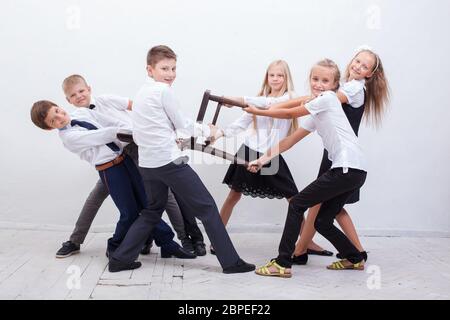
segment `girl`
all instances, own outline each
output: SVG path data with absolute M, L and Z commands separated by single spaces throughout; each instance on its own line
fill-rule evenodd
M 354 132 L 358 136 L 358 131 L 363 115 L 365 116 L 367 120 L 372 120 L 375 126 L 379 125 L 387 103 L 389 99 L 389 87 L 385 75 L 383 65 L 379 56 L 374 51 L 367 47 L 360 47 L 354 57 L 347 66 L 344 79 L 346 81 L 337 93 L 338 98 Z M 296 247 L 294 254 L 297 258 L 293 263 L 302 264 L 306 264 L 307 260 L 307 248 L 308 242 L 315 234 L 314 226 L 314 221 L 320 208 L 320 204 L 310 209 L 305 222 L 305 226 Z M 342 209 L 336 219 L 344 232 L 363 255 L 366 262 L 367 254 L 364 250 L 360 242 L 354 226 L 350 217 L 345 209 Z M 331 167 L 331 162 L 328 158 L 328 152 L 324 150 L 322 161 L 318 176 L 320 176 Z M 351 195 L 346 204 L 356 203 L 359 199 L 359 189 Z M 281 105 L 273 106 L 276 108 L 284 108 L 290 106 Z M 337 254 L 338 259 L 343 257 L 339 254 Z
M 276 158 L 278 166 L 277 171 L 272 174 L 253 174 L 249 172 L 242 166 L 231 164 L 222 182 L 230 187 L 230 191 L 220 211 L 221 219 L 226 227 L 233 210 L 243 194 L 263 198 L 285 198 L 289 201 L 298 191 L 288 166 L 281 155 Z M 297 119 L 293 118 L 289 120 L 255 116 L 244 114 L 224 130 L 218 136 L 232 137 L 248 129 L 253 129 L 253 134 L 248 137 L 237 153 L 238 157 L 251 161 L 256 159 L 264 152 L 298 128 Z M 266 71 L 262 87 L 257 97 L 232 98 L 236 100 L 261 107 L 267 107 L 274 103 L 285 101 L 292 98 L 295 93 L 290 71 L 287 63 L 281 59 L 271 63 Z M 329 253 L 310 240 L 309 248 L 319 253 Z M 211 253 L 215 252 L 211 246 Z
M 266 110 L 260 110 L 253 106 L 245 109 L 249 113 L 281 118 L 294 118 L 310 115 L 303 123 L 303 127 L 310 132 L 317 130 L 323 141 L 324 146 L 329 152 L 329 158 L 332 162 L 332 167 L 290 200 L 288 214 L 279 248 L 279 255 L 264 266 L 257 269 L 255 273 L 265 276 L 291 277 L 292 258 L 304 213 L 309 208 L 322 203 L 314 225 L 316 229 L 338 249 L 345 259 L 328 266 L 329 269 L 364 269 L 364 258 L 360 251 L 355 247 L 345 234 L 333 225 L 334 218 L 342 209 L 345 203 L 352 194 L 363 185 L 366 177 L 364 158 L 356 136 L 342 108 L 336 92 L 339 87 L 340 72 L 336 64 L 329 59 L 325 59 L 313 66 L 310 75 L 311 92 L 314 99 L 306 103 L 302 100 L 299 107 L 297 101 L 291 101 L 288 106 L 297 105 L 298 107 L 289 109 L 277 108 Z M 250 163 L 248 168 L 250 172 L 255 172 L 276 155 L 287 150 L 305 136 L 305 130 L 296 130 L 293 134 L 283 140 L 276 146 L 270 149 L 266 155 Z

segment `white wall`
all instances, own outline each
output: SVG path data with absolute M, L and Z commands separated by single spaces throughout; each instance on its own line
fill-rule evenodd
M 241 1 L 172 0 L 156 1 L 45 1 L 3 0 L 0 15 L 0 90 L 2 98 L 0 136 L 1 145 L 0 170 L 0 224 L 5 225 L 53 226 L 71 228 L 87 195 L 97 179 L 95 170 L 62 147 L 56 133 L 39 130 L 30 122 L 29 113 L 32 102 L 43 98 L 52 100 L 71 110 L 65 101 L 60 85 L 63 78 L 72 73 L 84 74 L 96 93 L 114 93 L 132 97 L 145 79 L 145 59 L 147 50 L 153 45 L 168 44 L 178 53 L 178 77 L 175 87 L 183 103 L 183 111 L 192 117 L 196 115 L 203 91 L 209 89 L 220 95 L 252 95 L 258 91 L 266 67 L 272 60 L 282 58 L 289 62 L 298 94 L 305 93 L 308 70 L 314 62 L 324 57 L 330 57 L 344 68 L 358 45 L 367 44 L 376 49 L 382 57 L 393 94 L 383 126 L 379 131 L 364 126 L 359 133 L 369 161 L 369 174 L 359 203 L 349 208 L 358 228 L 384 232 L 391 230 L 450 233 L 449 159 L 450 111 L 448 100 L 450 67 L 448 34 L 450 5 L 448 1 L 403 0 L 365 1 L 301 1 L 277 0 Z M 239 227 L 283 224 L 287 205 L 284 200 L 260 200 L 246 197 L 239 203 L 230 225 Z M 322 151 L 320 139 L 314 135 L 295 147 L 285 155 L 299 188 L 306 186 L 317 174 Z M 227 166 L 216 164 L 193 165 L 221 207 L 228 190 L 221 182 Z M 98 227 L 114 223 L 118 216 L 109 199 L 93 225 Z M 239 115 L 239 110 L 225 110 L 218 121 L 226 125 Z

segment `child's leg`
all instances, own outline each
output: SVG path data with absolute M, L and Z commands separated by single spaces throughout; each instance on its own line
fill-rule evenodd
M 356 170 L 351 170 L 344 174 L 341 169 L 334 169 L 326 172 L 291 199 L 289 206 L 289 210 L 279 247 L 279 255 L 276 260 L 279 265 L 290 268 L 292 264 L 291 259 L 291 255 L 293 254 L 303 218 L 304 212 L 309 208 L 326 201 L 340 196 L 344 202 L 337 204 L 342 206 L 336 211 L 331 211 L 334 216 L 329 214 L 324 216 L 328 220 L 321 219 L 327 223 L 318 223 L 318 219 L 323 208 L 323 204 L 316 219 L 315 226 L 317 231 L 317 225 L 329 227 L 328 226 L 331 217 L 331 226 L 335 228 L 333 225 L 333 218 L 339 213 L 346 201 L 350 192 L 361 186 L 364 182 L 366 174 L 362 171 Z M 329 209 L 330 205 L 335 203 L 330 202 L 325 209 Z M 331 235 L 335 236 L 334 232 L 329 236 L 334 239 Z M 323 228 L 322 231 L 328 231 Z
M 140 172 L 138 170 L 133 160 L 133 162 L 127 157 L 124 162 L 124 164 L 128 172 L 130 181 L 132 185 L 136 204 L 137 204 L 138 212 L 141 212 L 148 204 L 148 199 Z M 174 234 L 171 228 L 164 220 L 160 219 L 160 221 L 156 225 L 152 232 L 148 231 L 148 237 L 146 241 L 147 244 L 154 239 L 157 246 L 158 246 L 167 251 L 172 251 L 180 246 L 173 240 Z M 166 208 L 167 210 L 167 203 Z
M 145 243 L 148 237 L 154 230 L 156 226 L 161 220 L 161 216 L 166 206 L 168 194 L 168 187 L 162 182 L 156 179 L 152 173 L 158 169 L 141 168 L 141 173 L 146 193 L 149 199 L 148 204 L 141 212 L 141 213 L 136 220 L 131 226 L 121 244 L 114 253 L 110 256 L 112 259 L 120 261 L 124 263 L 129 263 L 135 261 L 138 256 L 141 249 Z
M 333 244 L 338 251 L 347 259 L 353 263 L 357 263 L 363 260 L 362 256 L 359 251 L 341 230 L 334 226 L 334 220 L 337 215 L 342 209 L 345 203 L 352 191 L 346 192 L 322 203 L 314 225 L 317 231 Z
M 174 229 L 177 234 L 178 240 L 182 240 L 186 238 L 186 235 L 185 226 L 182 214 L 177 202 L 173 194 L 169 188 L 168 197 L 168 198 L 165 210 Z
M 241 198 L 241 193 L 236 191 L 232 189 L 230 189 L 230 191 L 220 211 L 220 216 L 223 223 L 226 226 L 231 216 L 233 210 L 235 206 L 239 201 Z
M 351 218 L 348 213 L 345 209 L 342 209 L 340 213 L 336 216 L 336 219 L 345 234 L 361 253 L 362 252 L 364 251 L 362 244 L 361 244 L 357 233 L 354 225 Z
M 309 239 L 309 241 L 307 244 L 307 249 L 308 249 L 321 252 L 325 250 L 320 246 L 314 242 L 313 238 L 315 234 L 314 223 L 315 215 L 313 220 L 312 221 L 309 217 L 311 213 L 311 209 L 310 209 L 307 216 L 306 217 L 303 221 L 301 225 L 300 233 L 300 237 L 304 232 L 308 233 L 304 236 L 304 239 Z M 318 209 L 317 208 L 316 215 L 318 211 Z M 305 224 L 306 226 L 306 231 L 305 228 Z M 301 240 L 299 239 L 298 243 Z M 287 200 L 290 201 L 290 199 Z
M 113 235 L 108 241 L 108 252 L 113 252 L 118 247 L 125 236 L 129 228 L 136 219 L 141 208 L 141 203 L 137 200 L 135 191 L 127 169 L 123 162 L 108 169 L 99 172 L 101 178 L 108 190 L 112 199 L 120 213 L 120 217 Z M 126 159 L 123 161 L 127 161 L 127 157 Z
M 70 237 L 70 241 L 76 244 L 82 244 L 86 237 L 92 223 L 98 211 L 102 204 L 109 194 L 107 189 L 102 182 L 101 179 L 99 179 L 86 200 L 78 218 L 74 229 Z
M 217 257 L 223 269 L 234 266 L 239 263 L 239 257 L 220 218 L 217 207 L 212 197 L 195 172 L 186 164 L 178 164 L 171 163 L 170 165 L 166 165 L 160 173 L 161 178 L 173 191 L 177 196 L 178 203 L 183 213 L 188 215 L 193 214 L 201 220 L 211 243 L 215 249 Z
M 300 238 L 298 240 L 295 248 L 294 255 L 299 256 L 305 253 L 309 247 L 310 244 L 316 232 L 314 227 L 314 223 L 320 208 L 320 204 L 318 204 L 309 209 L 306 219 L 304 219 L 303 228 L 300 234 Z

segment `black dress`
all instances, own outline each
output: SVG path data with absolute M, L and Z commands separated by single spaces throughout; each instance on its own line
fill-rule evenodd
M 283 157 L 279 155 L 263 167 L 268 168 L 275 174 L 264 174 L 265 170 L 261 170 L 256 173 L 252 173 L 247 170 L 245 166 L 233 164 L 230 165 L 222 182 L 228 185 L 232 190 L 254 197 L 267 198 L 271 199 L 276 198 L 280 199 L 285 198 L 290 198 L 299 192 L 297 188 L 291 173 Z M 258 159 L 263 154 L 251 149 L 247 145 L 242 145 L 236 154 L 239 158 L 251 161 Z M 276 161 L 278 161 L 278 168 L 276 168 Z M 273 163 L 273 168 L 271 167 Z
M 352 128 L 357 137 L 365 106 L 364 103 L 360 108 L 355 108 L 350 105 L 346 103 L 341 105 L 346 116 L 349 121 Z M 326 149 L 324 149 L 322 160 L 319 171 L 318 176 L 319 177 L 331 168 L 332 164 L 328 157 L 328 153 Z M 350 196 L 346 202 L 346 204 L 352 204 L 358 202 L 360 198 L 360 189 L 356 189 Z

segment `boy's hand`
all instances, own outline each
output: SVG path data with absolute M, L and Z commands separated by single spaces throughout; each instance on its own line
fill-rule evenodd
M 253 173 L 257 173 L 262 167 L 263 166 L 262 162 L 258 159 L 257 160 L 251 161 L 248 165 L 247 170 Z
M 210 135 L 209 139 L 211 144 L 215 143 L 215 141 L 221 138 L 224 134 L 223 130 L 219 128 L 212 124 L 208 124 L 208 125 L 210 129 Z

